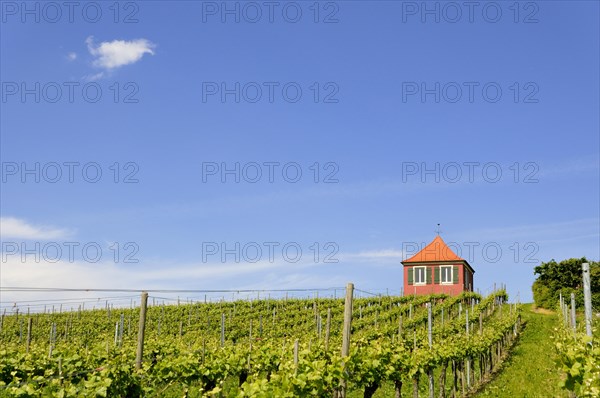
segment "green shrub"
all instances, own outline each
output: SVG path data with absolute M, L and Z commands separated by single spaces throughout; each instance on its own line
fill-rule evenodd
M 583 292 L 582 263 L 588 262 L 590 265 L 591 287 L 592 295 L 592 305 L 596 308 L 600 308 L 600 263 L 586 260 L 586 258 L 571 258 L 558 263 L 554 260 L 542 264 L 534 268 L 534 275 L 538 275 L 532 287 L 534 301 L 536 306 L 549 309 L 555 309 L 558 305 L 560 294 L 569 302 L 571 293 L 575 293 L 576 306 L 580 308 L 584 305 Z

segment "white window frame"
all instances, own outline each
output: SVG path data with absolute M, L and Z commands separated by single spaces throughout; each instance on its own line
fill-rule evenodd
M 426 268 L 428 268 L 424 266 L 420 266 L 418 267 L 414 267 L 413 269 L 413 273 L 414 285 L 426 285 L 427 279 Z M 417 281 L 417 270 L 418 270 L 421 269 L 423 270 L 423 280 L 420 282 Z
M 453 284 L 453 266 L 451 265 L 442 265 L 444 266 L 440 266 L 440 284 L 446 285 L 450 285 Z M 448 268 L 450 269 L 449 274 L 449 281 L 445 281 L 443 280 L 444 272 L 444 268 Z

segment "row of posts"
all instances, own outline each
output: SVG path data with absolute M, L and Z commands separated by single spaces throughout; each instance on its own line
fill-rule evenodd
M 348 283 L 346 289 L 342 335 L 342 344 L 341 355 L 343 359 L 349 357 L 351 334 L 351 328 L 353 308 L 354 283 Z M 135 368 L 138 370 L 141 368 L 143 353 L 145 325 L 146 319 L 147 302 L 148 296 L 147 292 L 142 292 L 141 305 Z M 433 344 L 432 335 L 432 303 L 426 303 L 428 313 L 427 317 L 428 343 L 431 348 Z M 341 380 L 340 390 L 336 396 L 339 398 L 345 398 L 347 387 L 345 380 Z M 221 323 L 221 346 L 224 346 L 225 338 L 225 314 L 222 314 Z M 298 365 L 299 342 L 296 338 L 294 342 L 294 364 Z M 331 312 L 328 308 L 326 335 L 326 347 L 329 339 L 329 328 L 331 320 Z M 466 324 L 466 333 L 469 334 L 469 323 L 468 310 L 466 310 L 465 318 Z M 433 375 L 432 372 L 429 376 L 430 391 L 433 391 Z M 480 334 L 482 327 L 482 314 L 480 314 L 479 322 Z M 402 331 L 402 322 L 400 319 L 399 331 Z M 474 300 L 472 300 L 471 304 L 473 312 Z M 458 305 L 462 308 L 462 304 Z
M 349 356 L 353 302 L 354 284 L 348 283 L 346 289 L 346 293 L 344 309 L 344 315 L 342 335 L 342 358 Z M 135 368 L 137 370 L 141 369 L 143 354 L 148 297 L 148 292 L 143 292 L 141 296 L 140 314 L 137 345 L 136 353 Z M 123 339 L 124 320 L 121 314 L 121 319 L 115 323 L 115 344 L 121 344 Z M 432 308 L 431 303 L 427 303 L 428 315 L 428 341 L 430 346 L 432 346 Z M 221 346 L 224 346 L 225 334 L 225 314 L 222 314 L 221 325 Z M 50 356 L 55 340 L 55 325 L 53 324 L 51 333 Z M 341 398 L 346 396 L 346 386 L 344 381 L 342 381 L 340 396 Z M 327 337 L 329 337 L 329 328 L 331 317 L 330 309 L 328 310 L 327 319 Z M 295 362 L 297 362 L 298 342 L 296 341 L 294 345 L 294 356 Z M 466 320 L 468 329 L 468 314 Z M 29 341 L 29 332 L 28 334 L 28 343 Z
M 342 336 L 342 358 L 346 358 L 349 355 L 350 345 L 354 284 L 349 282 L 346 287 L 346 292 Z M 148 302 L 148 293 L 142 291 L 140 307 L 140 314 L 135 365 L 136 370 L 141 369 L 143 354 L 146 318 Z M 590 277 L 589 264 L 584 262 L 583 267 L 584 296 L 586 327 L 586 332 L 590 337 L 592 333 L 591 325 L 592 311 L 591 300 Z M 122 344 L 123 338 L 124 320 L 122 314 L 120 320 L 115 323 L 115 344 Z M 430 303 L 427 303 L 428 315 L 428 341 L 430 346 L 432 346 L 432 307 Z M 575 297 L 572 292 L 571 299 L 570 323 L 574 331 L 576 327 L 575 310 Z M 561 294 L 560 301 L 560 305 L 565 319 L 565 323 L 569 323 L 567 306 Z M 50 345 L 50 357 L 56 337 L 56 326 L 54 323 L 51 328 Z M 225 314 L 222 314 L 221 325 L 221 346 L 224 346 L 225 334 Z M 346 386 L 344 381 L 342 381 L 339 397 L 344 398 L 346 395 Z M 328 339 L 331 316 L 329 309 L 327 316 L 327 320 L 326 341 Z M 28 322 L 27 348 L 29 348 L 31 329 L 31 317 Z M 295 354 L 294 358 L 297 362 L 298 341 L 296 341 L 294 345 Z M 469 329 L 468 310 L 465 318 L 466 322 L 467 334 Z M 430 384 L 433 380 L 430 377 Z M 481 318 L 480 321 L 479 319 L 481 329 Z
M 351 326 L 354 284 L 348 283 L 346 289 L 346 294 L 344 310 L 344 318 L 342 336 L 342 357 L 345 358 L 349 355 L 350 345 Z M 148 292 L 143 292 L 141 296 L 140 316 L 139 323 L 138 337 L 136 353 L 135 367 L 136 371 L 141 369 L 143 354 L 147 306 Z M 224 346 L 225 332 L 225 315 L 222 313 L 221 326 L 221 345 Z M 294 360 L 297 365 L 298 359 L 298 339 L 294 344 Z M 341 392 L 340 398 L 345 398 L 346 394 L 346 386 L 344 381 L 342 381 Z M 331 317 L 330 311 L 328 311 L 327 327 L 326 334 L 326 340 L 329 336 L 329 328 Z M 117 338 L 118 329 L 119 324 L 117 322 L 115 341 Z
M 592 337 L 592 312 L 591 291 L 590 270 L 589 263 L 583 263 L 582 266 L 584 303 L 585 327 L 587 336 Z M 564 325 L 569 325 L 575 334 L 577 326 L 576 319 L 576 306 L 575 293 L 570 293 L 570 305 L 566 303 L 566 299 L 560 292 L 559 299 L 559 305 L 563 318 Z

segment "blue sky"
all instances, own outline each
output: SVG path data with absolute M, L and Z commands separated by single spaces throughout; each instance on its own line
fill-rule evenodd
M 599 194 L 599 4 L 591 1 L 482 2 L 470 10 L 459 2 L 277 2 L 271 10 L 261 2 L 119 2 L 80 2 L 74 10 L 55 9 L 44 2 L 2 2 L 1 49 L 2 264 L 0 286 L 215 289 L 324 288 L 352 282 L 364 290 L 398 292 L 402 286 L 401 260 L 415 247 L 432 241 L 439 222 L 445 242 L 454 242 L 475 269 L 475 287 L 485 291 L 495 283 L 506 283 L 510 294 L 530 302 L 533 267 L 543 261 L 585 256 L 598 261 L 600 233 Z M 97 262 L 81 250 L 83 246 L 103 250 Z M 4 292 L 3 303 L 32 297 Z M 298 260 L 283 248 L 303 251 Z M 238 176 L 222 172 L 238 166 Z M 68 245 L 74 246 L 73 259 L 68 258 Z

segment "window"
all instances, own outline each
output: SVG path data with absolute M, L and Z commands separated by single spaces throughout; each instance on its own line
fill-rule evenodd
M 414 283 L 417 284 L 426 284 L 426 278 L 425 267 L 414 267 Z
M 442 266 L 440 267 L 441 275 L 441 283 L 444 284 L 451 284 L 453 283 L 452 272 L 452 266 Z

